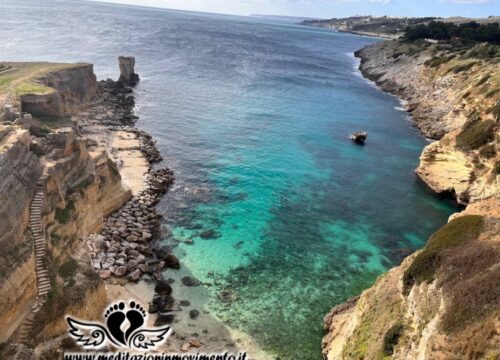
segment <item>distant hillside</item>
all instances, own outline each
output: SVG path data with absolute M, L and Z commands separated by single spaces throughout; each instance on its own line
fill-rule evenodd
M 381 17 L 365 16 L 353 16 L 355 17 L 341 18 L 335 18 L 323 20 L 308 20 L 301 23 L 303 25 L 326 28 L 346 32 L 350 32 L 365 35 L 369 35 L 387 37 L 391 38 L 400 36 L 408 26 L 414 26 L 420 24 L 425 24 L 435 19 L 434 17 L 418 18 L 399 18 L 385 16 Z
M 459 24 L 474 21 L 480 24 L 500 22 L 500 17 L 496 16 L 492 16 L 487 18 L 477 19 L 458 17 L 448 18 L 426 17 L 422 18 L 402 17 L 392 17 L 384 16 L 380 17 L 366 16 L 355 16 L 346 18 L 336 18 L 320 20 L 306 20 L 299 23 L 302 25 L 326 28 L 343 32 L 349 32 L 362 35 L 378 36 L 388 38 L 396 38 L 401 37 L 407 27 L 415 27 L 419 25 L 426 25 L 433 21 L 449 22 Z
M 273 15 L 255 14 L 251 14 L 250 17 L 260 18 L 265 19 L 278 21 L 283 22 L 287 22 L 296 24 L 299 23 L 309 21 L 316 21 L 320 19 L 308 17 L 285 16 L 279 15 Z

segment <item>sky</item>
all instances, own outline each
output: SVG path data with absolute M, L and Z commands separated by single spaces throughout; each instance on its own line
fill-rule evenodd
M 323 18 L 342 17 L 357 15 L 374 15 L 379 16 L 383 15 L 396 16 L 430 16 L 449 17 L 454 16 L 477 17 L 486 17 L 492 15 L 500 15 L 500 0 L 90 0 L 113 3 L 158 7 L 162 8 L 241 15 L 260 14 Z

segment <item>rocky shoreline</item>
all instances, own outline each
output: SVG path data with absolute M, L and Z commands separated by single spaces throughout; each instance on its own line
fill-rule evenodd
M 381 89 L 406 100 L 405 108 L 412 117 L 414 124 L 426 137 L 437 140 L 424 148 L 416 174 L 435 193 L 449 196 L 465 207 L 464 211 L 452 215 L 448 223 L 429 238 L 426 247 L 409 256 L 398 266 L 381 275 L 374 284 L 359 296 L 335 307 L 324 319 L 325 335 L 322 342 L 323 357 L 328 360 L 341 359 L 382 358 L 401 359 L 495 358 L 500 355 L 498 351 L 498 333 L 494 330 L 498 324 L 498 280 L 498 270 L 492 270 L 490 256 L 500 257 L 500 215 L 499 166 L 498 125 L 498 86 L 491 74 L 498 73 L 498 65 L 493 58 L 477 56 L 487 49 L 485 43 L 469 48 L 461 48 L 451 44 L 408 43 L 385 40 L 356 51 L 355 56 L 361 59 L 360 70 L 364 77 L 376 83 Z M 456 319 L 460 319 L 458 328 L 455 323 Z M 469 136 L 472 128 L 475 136 Z
M 156 294 L 149 305 L 149 313 L 159 313 L 156 325 L 173 322 L 173 315 L 167 314 L 172 308 L 174 301 L 171 295 L 172 290 L 162 275 L 162 271 L 168 268 L 179 269 L 181 264 L 168 247 L 161 245 L 161 228 L 160 223 L 162 216 L 157 213 L 155 206 L 166 193 L 175 180 L 173 172 L 167 168 L 154 168 L 154 164 L 161 162 L 163 159 L 151 135 L 134 127 L 137 118 L 133 111 L 135 104 L 132 87 L 139 80 L 133 69 L 134 61 L 127 61 L 127 67 L 120 66 L 122 74 L 119 81 L 107 80 L 98 82 L 96 97 L 100 98 L 99 106 L 104 108 L 99 112 L 107 114 L 106 119 L 100 122 L 111 132 L 121 131 L 134 134 L 139 142 L 139 149 L 148 164 L 142 191 L 136 194 L 118 210 L 105 218 L 103 229 L 98 233 L 90 235 L 87 240 L 93 268 L 103 280 L 112 280 L 122 284 L 128 281 L 135 283 L 145 279 L 149 282 L 155 282 Z M 119 167 L 123 165 L 119 157 L 115 154 Z M 131 77 L 130 81 L 125 80 Z

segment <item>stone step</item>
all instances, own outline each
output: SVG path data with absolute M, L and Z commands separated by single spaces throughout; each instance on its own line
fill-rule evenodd
M 40 296 L 44 296 L 47 295 L 50 290 L 50 287 L 49 289 L 43 290 L 38 292 L 39 297 Z
M 44 295 L 45 290 L 46 291 L 48 292 L 51 288 L 50 284 L 44 284 L 46 285 L 42 285 L 38 287 L 38 294 L 40 295 Z
M 50 281 L 46 280 L 48 281 L 40 282 L 39 282 L 37 287 L 39 288 L 37 289 L 43 289 L 48 287 L 49 289 L 51 286 L 51 285 Z

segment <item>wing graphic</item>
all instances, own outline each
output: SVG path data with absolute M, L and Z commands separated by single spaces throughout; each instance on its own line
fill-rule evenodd
M 115 342 L 108 333 L 105 327 L 99 324 L 93 323 L 89 323 L 83 322 L 67 317 L 66 319 L 68 323 L 70 328 L 69 332 L 75 341 L 80 345 L 87 347 L 99 348 L 105 345 L 108 341 Z
M 170 335 L 173 330 L 169 327 L 165 327 L 163 328 L 158 328 L 153 330 L 147 329 L 138 330 L 131 335 L 128 341 L 129 348 L 144 349 L 144 350 L 153 349 L 165 342 Z

